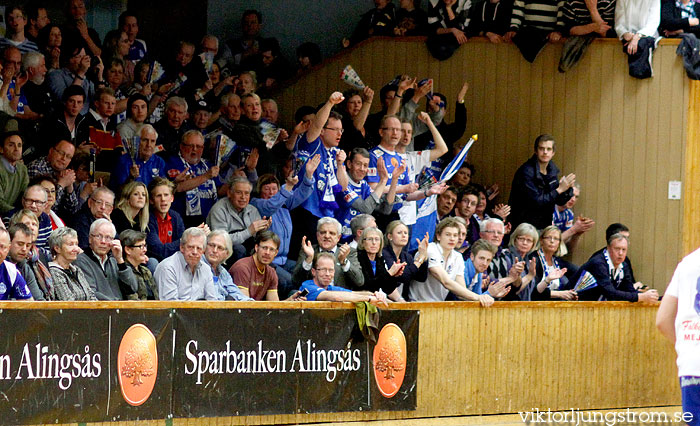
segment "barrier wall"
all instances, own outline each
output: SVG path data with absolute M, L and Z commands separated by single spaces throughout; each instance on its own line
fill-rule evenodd
M 501 302 L 486 310 L 472 302 L 446 302 L 442 303 L 411 303 L 391 306 L 400 309 L 420 309 L 417 392 L 417 407 L 416 411 L 334 413 L 328 414 L 228 417 L 215 419 L 173 419 L 173 425 L 238 424 L 287 424 L 340 421 L 358 421 L 510 413 L 538 408 L 542 410 L 599 409 L 679 405 L 680 399 L 673 347 L 655 329 L 654 320 L 657 307 L 620 302 Z M 354 309 L 351 304 L 318 302 L 238 303 L 216 302 L 170 302 L 30 303 L 0 303 L 0 315 L 8 309 L 64 309 L 64 314 L 74 307 L 96 309 L 143 308 L 184 310 L 190 308 L 273 309 Z M 115 422 L 114 425 L 162 424 L 162 420 L 146 422 Z
M 507 202 L 514 172 L 532 153 L 532 141 L 540 133 L 549 133 L 557 137 L 557 152 L 553 159 L 564 173 L 575 172 L 583 193 L 574 212 L 593 218 L 598 225 L 581 239 L 572 260 L 580 265 L 595 251 L 604 245 L 604 231 L 609 223 L 624 222 L 632 231 L 630 254 L 637 278 L 662 291 L 681 257 L 700 244 L 697 228 L 698 183 L 700 168 L 697 164 L 700 90 L 685 75 L 680 57 L 675 54 L 678 40 L 662 40 L 653 58 L 655 77 L 641 81 L 628 76 L 626 58 L 617 39 L 596 40 L 573 70 L 563 74 L 556 71 L 562 45 L 548 45 L 533 64 L 527 63 L 512 44 L 495 45 L 478 38 L 472 39 L 447 61 L 437 62 L 428 53 L 421 39 L 374 38 L 330 59 L 280 92 L 277 98 L 284 123 L 290 125 L 296 107 L 306 104 L 315 106 L 326 100 L 332 91 L 349 89 L 338 77 L 347 63 L 352 65 L 366 84 L 376 90 L 372 112 L 379 110 L 378 89 L 399 74 L 434 78 L 435 89 L 448 97 L 448 121 L 452 122 L 455 97 L 465 79 L 471 85 L 466 100 L 468 118 L 466 136 L 477 133 L 479 138 L 468 158 L 477 168 L 475 181 L 488 184 L 495 182 L 501 186 L 500 202 Z M 683 180 L 682 200 L 668 200 L 668 183 Z

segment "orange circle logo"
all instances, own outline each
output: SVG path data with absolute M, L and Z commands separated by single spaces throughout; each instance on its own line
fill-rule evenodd
M 141 324 L 135 324 L 130 327 L 123 336 L 118 352 L 118 374 L 121 391 L 126 402 L 133 406 L 138 406 L 144 403 L 150 396 L 154 388 L 157 376 L 158 364 L 156 341 L 155 337 L 147 327 Z
M 396 325 L 391 323 L 384 326 L 379 335 L 373 354 L 374 375 L 379 390 L 384 397 L 391 398 L 398 392 L 403 382 L 405 374 L 407 357 L 406 350 L 406 340 L 402 330 Z

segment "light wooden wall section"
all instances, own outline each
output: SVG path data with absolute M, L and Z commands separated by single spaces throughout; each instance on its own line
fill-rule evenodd
M 514 171 L 531 156 L 533 139 L 541 133 L 550 133 L 557 138 L 557 151 L 554 160 L 563 172 L 575 172 L 583 194 L 574 211 L 594 219 L 597 226 L 582 238 L 573 257 L 575 263 L 582 264 L 596 250 L 604 245 L 604 231 L 608 224 L 618 221 L 627 224 L 632 232 L 630 255 L 637 278 L 660 290 L 665 289 L 677 262 L 688 252 L 690 243 L 682 244 L 680 234 L 683 227 L 683 203 L 689 200 L 688 183 L 684 181 L 685 195 L 681 201 L 667 200 L 668 181 L 684 179 L 684 150 L 687 134 L 690 83 L 676 54 L 677 40 L 663 40 L 654 55 L 654 78 L 643 80 L 629 78 L 626 59 L 617 40 L 596 40 L 576 67 L 563 75 L 556 70 L 562 46 L 549 44 L 533 64 L 526 63 L 513 45 L 493 45 L 481 39 L 474 39 L 460 48 L 452 58 L 443 62 L 433 60 L 421 40 L 373 39 L 328 61 L 281 92 L 278 98 L 283 121 L 290 126 L 296 107 L 303 105 L 316 106 L 326 100 L 332 91 L 349 89 L 338 77 L 345 65 L 352 64 L 366 84 L 375 89 L 376 95 L 372 111 L 379 110 L 378 90 L 397 75 L 404 73 L 421 78 L 434 78 L 436 90 L 448 96 L 448 121 L 452 120 L 455 97 L 465 79 L 471 85 L 466 100 L 468 110 L 467 135 L 479 133 L 479 141 L 472 149 L 469 160 L 477 166 L 476 182 L 488 184 L 495 182 L 502 188 L 500 200 L 506 203 Z M 694 224 L 690 218 L 686 230 Z M 695 100 L 700 96 L 700 90 L 696 90 Z
M 187 419 L 173 419 L 171 426 L 291 424 L 497 414 L 530 410 L 615 409 L 679 405 L 681 401 L 673 346 L 655 328 L 656 305 L 644 305 L 625 302 L 498 302 L 490 309 L 481 308 L 477 302 L 444 302 L 440 303 L 412 303 L 393 305 L 399 309 L 420 309 L 417 393 L 417 410 L 404 412 L 366 412 Z M 67 309 L 71 307 L 92 308 L 189 308 L 331 309 L 355 309 L 350 303 L 310 302 L 117 302 L 74 303 L 50 302 L 0 303 L 0 308 Z M 164 420 L 157 421 L 103 423 L 111 426 L 162 425 Z

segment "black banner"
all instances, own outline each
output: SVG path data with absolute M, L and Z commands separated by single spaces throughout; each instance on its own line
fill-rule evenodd
M 355 311 L 330 309 L 292 310 L 225 309 L 153 309 L 103 310 L 74 309 L 70 310 L 0 310 L 0 384 L 0 416 L 2 423 L 17 424 L 117 421 L 173 417 L 204 417 L 382 410 L 415 410 L 418 342 L 418 311 L 382 311 L 378 327 L 381 331 L 376 345 L 365 340 L 359 331 Z

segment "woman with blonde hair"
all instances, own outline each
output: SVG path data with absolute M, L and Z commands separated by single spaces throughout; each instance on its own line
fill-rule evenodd
M 387 268 L 382 255 L 382 251 L 384 244 L 384 238 L 382 233 L 377 227 L 368 227 L 363 232 L 358 247 L 357 255 L 364 277 L 364 286 L 358 290 L 364 290 L 374 292 L 380 290 L 387 294 L 387 297 L 394 302 L 406 302 L 397 289 L 400 283 L 399 278 L 403 273 L 406 263 L 400 262 L 394 262 L 391 267 Z
M 146 232 L 149 220 L 149 199 L 147 187 L 143 182 L 133 181 L 128 183 L 123 187 L 119 201 L 117 202 L 116 207 L 112 213 L 111 218 L 118 234 L 127 229 L 131 229 L 141 232 Z
M 536 272 L 531 287 L 531 300 L 549 300 L 553 299 L 572 300 L 577 300 L 577 293 L 571 289 L 576 284 L 569 280 L 577 275 L 578 267 L 560 258 L 561 230 L 556 226 L 552 225 L 547 227 L 542 231 L 537 250 L 532 256 L 536 262 Z

